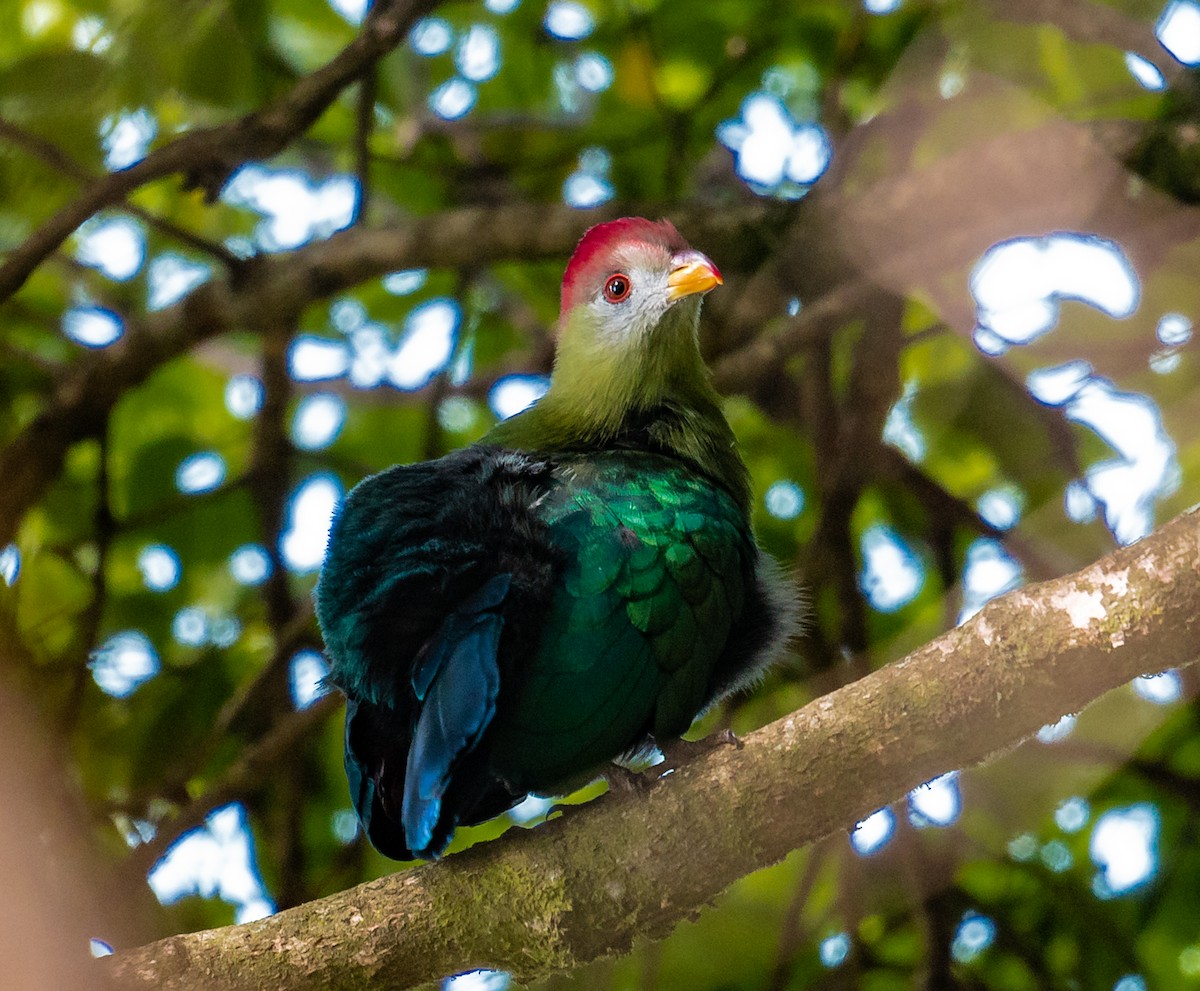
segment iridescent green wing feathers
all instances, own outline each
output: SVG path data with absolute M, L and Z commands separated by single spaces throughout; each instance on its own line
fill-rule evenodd
M 754 548 L 745 521 L 729 494 L 674 459 L 641 452 L 613 451 L 563 466 L 559 481 L 538 510 L 565 562 L 536 653 L 523 673 L 519 700 L 498 713 L 493 755 L 498 766 L 510 767 L 521 786 L 536 789 L 573 770 L 602 763 L 648 732 L 664 740 L 681 734 L 712 695 L 712 673 L 753 578 Z

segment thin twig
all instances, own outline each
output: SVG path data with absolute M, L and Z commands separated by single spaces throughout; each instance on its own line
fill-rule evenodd
M 128 168 L 110 173 L 87 188 L 82 195 L 58 211 L 14 250 L 0 267 L 0 302 L 15 293 L 43 260 L 56 250 L 84 221 L 104 207 L 123 201 L 130 193 L 148 183 L 175 174 L 183 174 L 185 188 L 202 188 L 212 200 L 233 170 L 247 160 L 270 158 L 311 126 L 346 87 L 401 41 L 414 22 L 436 5 L 436 0 L 381 0 L 372 9 L 360 34 L 325 66 L 300 80 L 290 91 L 272 103 L 237 120 L 221 125 L 186 132 Z

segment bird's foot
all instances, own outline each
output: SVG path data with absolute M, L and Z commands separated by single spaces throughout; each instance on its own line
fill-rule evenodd
M 655 779 L 641 772 L 635 771 L 616 763 L 611 763 L 601 772 L 601 776 L 605 779 L 611 792 L 635 793 L 647 791 L 654 783 Z
M 678 739 L 659 744 L 659 748 L 663 753 L 665 760 L 663 764 L 658 766 L 664 770 L 677 768 L 723 746 L 731 746 L 741 750 L 744 745 L 741 739 L 729 728 L 725 728 L 696 741 Z

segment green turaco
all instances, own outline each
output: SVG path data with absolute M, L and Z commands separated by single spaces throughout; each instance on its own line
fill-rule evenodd
M 697 334 L 701 297 L 722 281 L 715 264 L 688 245 L 670 223 L 628 218 L 592 227 L 579 242 L 563 277 L 556 358 L 549 389 L 539 402 L 495 427 L 478 443 L 434 461 L 393 467 L 365 480 L 350 492 L 336 517 L 316 594 L 317 611 L 331 662 L 331 680 L 347 695 L 345 764 L 354 804 L 367 836 L 382 853 L 397 859 L 437 857 L 458 825 L 481 822 L 514 806 L 531 793 L 557 794 L 599 772 L 608 762 L 680 736 L 707 706 L 752 681 L 778 656 L 797 622 L 796 594 L 771 558 L 758 549 L 750 532 L 750 479 L 699 352 Z

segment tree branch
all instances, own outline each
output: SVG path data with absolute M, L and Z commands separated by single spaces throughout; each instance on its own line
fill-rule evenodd
M 718 748 L 639 794 L 611 794 L 527 834 L 518 831 L 437 863 L 398 873 L 253 923 L 172 938 L 116 955 L 113 974 L 125 988 L 278 988 L 295 991 L 366 986 L 413 987 L 468 968 L 506 969 L 523 982 L 629 948 L 634 939 L 660 937 L 736 879 L 776 862 L 797 847 L 831 834 L 941 773 L 980 762 L 1143 672 L 1191 663 L 1200 652 L 1200 509 L 1192 509 L 1132 547 L 1123 548 L 1074 575 L 1013 592 L 916 652 L 747 736 L 743 749 Z
M 265 316 L 299 312 L 308 304 L 394 270 L 417 267 L 469 267 L 515 258 L 530 260 L 565 256 L 588 225 L 621 214 L 620 204 L 597 211 L 582 212 L 569 207 L 524 203 L 497 207 L 451 210 L 387 229 L 353 229 L 294 251 L 250 260 L 244 272 L 205 283 L 171 307 L 129 323 L 125 336 L 111 347 L 84 356 L 55 389 L 44 408 L 0 453 L 0 477 L 6 481 L 0 496 L 0 547 L 12 540 L 21 518 L 59 471 L 69 446 L 95 434 L 106 413 L 128 389 L 139 385 L 157 368 L 210 338 L 235 329 L 260 327 Z M 739 240 L 779 212 L 779 206 L 754 203 L 716 215 L 700 206 L 671 211 L 699 243 L 719 243 Z
M 347 87 L 402 41 L 415 21 L 436 5 L 436 0 L 378 0 L 367 19 L 362 32 L 327 65 L 300 80 L 288 93 L 264 108 L 223 125 L 189 131 L 160 148 L 131 167 L 108 174 L 49 219 L 9 255 L 0 269 L 0 302 L 19 290 L 30 274 L 86 220 L 102 208 L 122 201 L 131 192 L 151 181 L 182 172 L 187 188 L 202 187 L 213 199 L 230 172 L 247 160 L 268 158 L 278 153 L 299 135 L 305 132 Z

